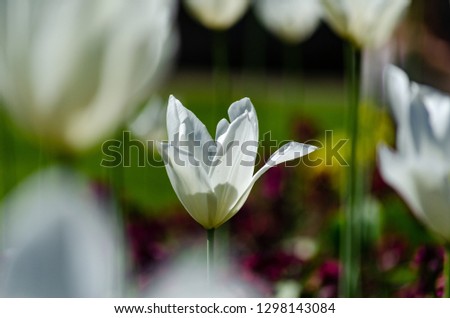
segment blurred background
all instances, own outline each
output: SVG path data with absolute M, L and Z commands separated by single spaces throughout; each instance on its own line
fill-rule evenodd
M 345 42 L 322 19 L 310 34 L 298 41 L 285 41 L 266 28 L 258 15 L 255 3 L 251 4 L 234 24 L 223 30 L 210 29 L 198 21 L 184 1 L 176 2 L 174 22 L 176 26 L 172 51 L 163 49 L 161 55 L 174 56 L 148 97 L 139 99 L 132 114 L 123 112 L 119 128 L 82 153 L 61 150 L 58 143 L 47 143 L 45 138 L 15 123 L 8 111 L 2 111 L 0 130 L 0 196 L 5 203 L 27 177 L 58 164 L 78 172 L 96 194 L 116 207 L 100 213 L 115 214 L 115 234 L 123 244 L 117 244 L 122 254 L 122 271 L 126 285 L 123 295 L 159 294 L 153 289 L 160 285 L 161 275 L 167 274 L 167 264 L 173 264 L 189 250 L 202 263 L 205 240 L 204 230 L 184 210 L 174 192 L 156 150 L 149 144 L 143 149 L 135 141 L 163 139 L 165 109 L 169 95 L 173 94 L 198 116 L 213 134 L 217 121 L 226 116 L 230 103 L 245 97 L 251 98 L 257 112 L 260 129 L 260 167 L 273 151 L 266 133 L 277 142 L 292 140 L 325 146 L 316 154 L 321 159 L 342 139 L 346 139 L 348 85 L 345 69 Z M 443 250 L 437 242 L 411 214 L 407 204 L 381 178 L 376 161 L 376 146 L 381 141 L 394 145 L 395 127 L 383 95 L 382 68 L 390 62 L 406 68 L 413 80 L 450 92 L 450 6 L 447 0 L 413 0 L 389 42 L 379 48 L 364 48 L 356 55 L 361 63 L 359 159 L 363 176 L 364 197 L 360 212 L 362 222 L 359 288 L 361 297 L 441 297 L 443 292 Z M 282 297 L 338 297 L 342 264 L 339 258 L 343 224 L 343 205 L 347 168 L 334 160 L 332 164 L 309 167 L 302 162 L 294 167 L 277 166 L 268 171 L 257 183 L 242 210 L 218 231 L 218 262 L 229 262 L 232 269 L 223 273 L 224 281 L 230 277 L 251 288 L 256 295 Z M 110 139 L 122 141 L 119 151 L 130 162 L 128 167 L 102 168 L 102 143 Z M 338 152 L 344 158 L 349 158 L 350 146 L 346 143 Z M 333 131 L 333 141 L 327 136 L 326 131 Z M 152 158 L 142 165 L 143 156 Z M 20 290 L 16 295 L 28 295 Z M 31 255 L 26 262 L 34 262 Z M 59 121 L 57 112 L 53 120 Z

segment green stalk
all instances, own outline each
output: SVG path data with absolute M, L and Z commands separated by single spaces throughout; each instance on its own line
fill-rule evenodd
M 444 282 L 445 280 L 444 287 L 444 297 L 449 298 L 450 298 L 450 245 L 446 243 L 445 247 L 444 266 Z
M 358 199 L 358 164 L 357 159 L 358 137 L 359 118 L 358 113 L 359 107 L 359 65 L 357 61 L 357 49 L 353 44 L 348 43 L 345 51 L 348 92 L 348 135 L 350 139 L 351 150 L 347 180 L 347 200 L 345 210 L 345 216 L 343 234 L 341 242 L 341 247 L 343 266 L 343 275 L 340 288 L 341 296 L 346 297 L 354 297 L 358 296 L 359 290 L 358 282 L 360 273 L 360 254 L 361 238 L 359 217 L 357 213 Z
M 228 48 L 227 43 L 227 33 L 224 31 L 216 31 L 213 35 L 213 70 L 214 92 L 214 106 L 212 119 L 213 119 L 214 126 L 220 118 L 220 108 L 228 104 L 229 100 L 230 90 L 230 83 L 228 61 L 228 56 L 227 52 Z
M 207 284 L 210 286 L 212 282 L 214 275 L 214 247 L 215 229 L 213 228 L 211 229 L 207 229 Z
M 16 152 L 15 145 L 15 141 L 14 132 L 8 129 L 8 122 L 6 113 L 0 111 L 0 145 L 1 143 L 0 152 L 0 160 L 1 178 L 0 182 L 1 186 L 0 191 L 0 199 L 15 185 L 17 176 L 16 175 L 16 168 L 15 161 L 16 163 L 15 152 Z

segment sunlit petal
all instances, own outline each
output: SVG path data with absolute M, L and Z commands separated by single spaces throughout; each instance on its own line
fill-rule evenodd
M 177 147 L 164 142 L 159 144 L 159 150 L 165 162 L 166 170 L 173 188 L 180 201 L 192 217 L 201 224 L 206 227 L 211 223 L 210 219 L 214 219 L 215 215 L 211 216 L 216 210 L 217 204 L 213 189 L 210 184 L 209 176 L 192 152 L 185 147 Z

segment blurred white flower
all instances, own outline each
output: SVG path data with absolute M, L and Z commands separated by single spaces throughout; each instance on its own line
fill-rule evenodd
M 391 65 L 386 72 L 387 88 L 388 97 L 397 123 L 397 152 L 384 145 L 380 146 L 378 152 L 381 173 L 386 182 L 396 189 L 409 205 L 417 217 L 434 232 L 438 234 L 449 242 L 450 238 L 450 97 L 428 87 L 410 81 L 403 71 Z
M 377 47 L 386 43 L 389 39 L 394 29 L 405 11 L 410 4 L 410 0 L 322 0 L 326 19 L 334 30 L 343 37 L 353 42 L 360 47 Z
M 2 207 L 0 258 L 0 295 L 8 297 L 112 297 L 121 295 L 125 275 L 121 239 L 114 220 L 115 211 L 114 206 L 94 194 L 90 185 L 84 178 L 62 168 L 52 168 L 36 174 L 22 184 L 7 198 Z
M 148 291 L 142 293 L 142 297 L 152 298 L 159 297 L 168 297 L 172 298 L 177 297 L 262 297 L 262 291 L 257 289 L 265 285 L 263 281 L 253 277 L 252 283 L 243 281 L 243 277 L 236 277 L 239 269 L 234 263 L 232 259 L 222 259 L 216 263 L 214 274 L 215 280 L 214 284 L 208 284 L 206 280 L 204 256 L 195 249 L 185 249 L 184 253 L 174 258 L 171 262 L 164 264 L 159 272 L 154 279 Z
M 302 288 L 302 287 L 299 281 L 295 280 L 285 280 L 278 282 L 275 287 L 275 298 L 298 298 L 301 292 Z
M 268 30 L 285 41 L 291 43 L 298 43 L 308 38 L 316 29 L 320 22 L 322 15 L 322 6 L 319 0 L 259 0 L 254 2 L 254 6 L 257 16 Z
M 304 156 L 317 149 L 313 146 L 294 142 L 288 143 L 275 152 L 264 166 L 254 175 L 254 169 L 258 145 L 258 122 L 255 110 L 250 100 L 245 98 L 232 104 L 229 108 L 228 113 L 230 122 L 223 118 L 218 124 L 216 131 L 216 140 L 212 139 L 203 123 L 190 111 L 183 106 L 178 100 L 171 96 L 169 102 L 167 113 L 167 128 L 169 141 L 160 144 L 160 152 L 165 160 L 166 168 L 170 181 L 179 199 L 191 216 L 206 229 L 217 228 L 237 213 L 246 200 L 254 184 L 259 177 L 270 168 L 278 164 Z
M 81 151 L 93 146 L 112 133 L 131 115 L 138 103 L 147 98 L 167 67 L 174 50 L 173 23 L 175 2 L 170 0 L 135 1 L 123 0 L 79 0 L 75 1 L 43 0 L 0 0 L 0 98 L 15 121 L 33 135 L 64 151 Z
M 150 141 L 161 141 L 167 139 L 166 120 L 166 116 L 167 110 L 161 97 L 159 96 L 153 96 L 147 104 L 134 120 L 129 125 L 131 132 L 145 142 Z
M 201 24 L 208 28 L 218 30 L 224 30 L 229 28 L 235 24 L 245 13 L 250 3 L 250 0 L 184 0 L 188 10 L 198 19 Z

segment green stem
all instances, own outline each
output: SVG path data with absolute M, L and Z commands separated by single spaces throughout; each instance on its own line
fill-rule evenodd
M 214 270 L 214 246 L 215 230 L 214 228 L 212 229 L 207 229 L 207 281 L 208 285 L 210 285 L 214 275 L 213 276 Z
M 3 112 L 0 112 L 0 156 L 1 154 L 0 163 L 0 174 L 1 180 L 0 199 L 14 186 L 17 180 L 16 171 L 15 145 L 15 141 L 14 132 L 8 129 L 8 125 L 7 114 Z
M 449 298 L 450 298 L 450 245 L 448 244 L 445 245 L 444 272 L 444 282 L 445 280 L 444 289 L 444 297 Z
M 212 118 L 215 124 L 220 118 L 220 114 L 219 113 L 220 107 L 224 107 L 228 103 L 230 86 L 228 63 L 228 57 L 227 34 L 225 31 L 215 31 L 213 37 L 213 67 L 214 89 L 214 105 L 213 114 Z
M 345 210 L 345 216 L 343 236 L 341 244 L 343 267 L 343 276 L 341 282 L 341 295 L 344 297 L 354 297 L 358 296 L 358 283 L 360 271 L 360 229 L 359 218 L 357 214 L 358 197 L 358 165 L 357 156 L 359 119 L 358 115 L 359 103 L 359 75 L 357 57 L 357 49 L 353 44 L 348 43 L 346 49 L 346 67 L 348 86 L 348 135 L 350 139 L 351 151 L 349 161 L 349 166 L 347 180 L 347 202 Z

